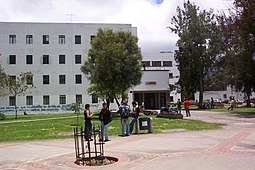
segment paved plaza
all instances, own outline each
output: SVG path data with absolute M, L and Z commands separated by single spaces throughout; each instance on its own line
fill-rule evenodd
M 254 170 L 255 164 L 255 116 L 244 116 L 236 114 L 222 113 L 216 113 L 201 111 L 193 111 L 191 119 L 203 120 L 209 122 L 213 122 L 226 124 L 223 129 L 219 130 L 201 131 L 169 130 L 162 134 L 148 134 L 134 135 L 127 137 L 112 137 L 110 142 L 106 143 L 105 150 L 105 155 L 115 157 L 119 159 L 117 163 L 110 165 L 99 167 L 78 166 L 75 163 L 74 143 L 73 139 L 56 140 L 12 143 L 0 143 L 0 169 L 9 170 L 38 170 L 43 169 L 52 170 L 95 169 L 110 170 L 114 169 L 155 170 L 167 169 L 190 170 Z

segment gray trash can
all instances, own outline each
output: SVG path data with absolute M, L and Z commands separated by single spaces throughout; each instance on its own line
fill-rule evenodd
M 139 130 L 148 130 L 148 133 L 152 133 L 152 119 L 147 117 L 143 118 L 139 118 Z

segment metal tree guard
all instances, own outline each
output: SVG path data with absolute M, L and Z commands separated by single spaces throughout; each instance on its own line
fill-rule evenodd
M 93 140 L 85 140 L 85 132 L 83 129 L 83 127 L 80 127 L 80 133 L 78 127 L 75 127 L 74 130 L 74 135 L 75 149 L 76 159 L 75 163 L 79 165 L 87 165 L 91 166 L 93 164 L 97 164 L 103 161 L 104 157 L 104 143 L 103 141 L 99 141 L 99 138 L 101 134 L 101 132 L 99 128 L 97 130 L 94 126 L 92 129 L 92 134 Z M 94 144 L 94 148 L 93 146 Z

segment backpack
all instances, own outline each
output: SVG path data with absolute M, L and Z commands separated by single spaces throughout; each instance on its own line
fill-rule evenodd
M 123 108 L 122 106 L 120 111 L 121 113 L 121 117 L 125 119 L 129 117 L 130 113 L 129 108 L 127 106 L 123 106 Z

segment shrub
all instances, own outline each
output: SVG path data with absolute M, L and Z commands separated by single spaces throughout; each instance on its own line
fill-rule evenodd
M 0 120 L 4 120 L 6 117 L 3 113 L 0 113 Z

